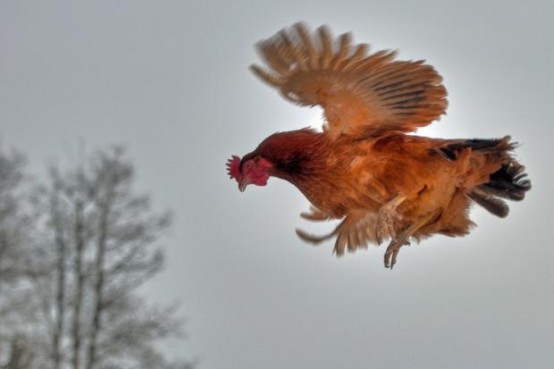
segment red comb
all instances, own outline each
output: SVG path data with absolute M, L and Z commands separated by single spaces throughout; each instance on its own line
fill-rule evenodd
M 227 164 L 226 162 L 227 170 L 227 171 L 231 179 L 233 178 L 238 181 L 240 176 L 240 168 L 239 170 L 240 162 L 240 158 L 237 156 L 233 155 L 231 159 L 228 159 Z

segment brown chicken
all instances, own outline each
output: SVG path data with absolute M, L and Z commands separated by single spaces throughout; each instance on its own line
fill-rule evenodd
M 372 243 L 380 244 L 387 239 L 391 240 L 384 256 L 385 268 L 394 267 L 401 247 L 435 234 L 465 236 L 473 224 L 468 215 L 470 205 L 475 202 L 496 216 L 507 217 L 509 209 L 503 199 L 521 201 L 530 187 L 523 166 L 513 158 L 511 152 L 515 147 L 509 136 L 499 139 L 436 139 L 406 134 L 439 118 L 447 107 L 446 92 L 439 74 L 423 61 L 395 61 L 395 52 L 380 51 L 369 54 L 367 44 L 352 45 L 350 34 L 345 34 L 334 40 L 326 27 L 320 27 L 314 35 L 302 24 L 296 24 L 290 29 L 283 30 L 271 38 L 258 44 L 258 48 L 270 70 L 252 66 L 253 72 L 268 84 L 277 88 L 285 98 L 299 105 L 312 106 L 319 105 L 323 108 L 326 122 L 322 132 L 307 128 L 295 131 L 276 133 L 268 137 L 254 151 L 241 158 L 234 156 L 227 163 L 230 176 L 237 180 L 241 192 L 250 184 L 265 186 L 270 176 L 284 179 L 297 187 L 312 204 L 311 211 L 300 216 L 313 221 L 343 219 L 331 234 L 318 237 L 297 229 L 299 238 L 315 244 L 336 236 L 334 251 L 337 256 Z

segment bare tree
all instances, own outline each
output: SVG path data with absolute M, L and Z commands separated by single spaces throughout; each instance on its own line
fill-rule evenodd
M 23 176 L 22 169 L 23 161 L 23 157 L 17 153 L 7 154 L 0 150 L 0 291 L 2 291 L 2 286 L 11 281 L 19 277 L 22 259 L 21 252 L 19 248 L 22 243 L 24 219 L 19 204 L 19 189 Z
M 127 160 L 123 149 L 117 147 L 94 154 L 88 161 L 82 161 L 67 170 L 62 170 L 56 166 L 51 169 L 49 182 L 37 191 L 32 204 L 39 215 L 36 223 L 40 233 L 34 246 L 31 278 L 35 293 L 34 297 L 41 313 L 44 329 L 39 333 L 45 337 L 41 342 L 50 342 L 42 359 L 44 368 L 62 369 L 153 368 L 189 368 L 191 363 L 167 361 L 157 348 L 157 342 L 161 339 L 181 334 L 183 321 L 177 318 L 175 309 L 151 307 L 136 293 L 137 289 L 161 270 L 163 263 L 163 253 L 156 243 L 170 224 L 171 214 L 153 212 L 149 196 L 136 195 L 133 188 L 134 172 L 132 164 Z
M 7 153 L 0 149 L 0 367 L 13 368 L 22 368 L 30 363 L 25 337 L 21 323 L 21 315 L 29 315 L 28 292 L 24 282 L 26 274 L 26 228 L 29 219 L 24 214 L 21 204 L 23 193 L 22 187 L 24 175 L 23 170 L 24 159 L 18 152 Z

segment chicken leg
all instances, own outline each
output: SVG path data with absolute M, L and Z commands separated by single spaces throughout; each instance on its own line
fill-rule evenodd
M 393 243 L 396 238 L 396 233 L 394 225 L 394 220 L 401 220 L 402 216 L 396 209 L 406 200 L 406 196 L 402 195 L 397 195 L 391 200 L 384 204 L 379 210 L 375 227 L 375 233 L 378 244 L 381 244 L 384 236 L 389 235 L 393 241 Z
M 437 211 L 421 218 L 409 226 L 392 239 L 385 253 L 384 258 L 384 267 L 392 269 L 396 263 L 398 254 L 401 247 L 405 245 L 410 245 L 409 238 L 416 232 L 421 228 L 433 222 L 442 214 L 442 210 Z

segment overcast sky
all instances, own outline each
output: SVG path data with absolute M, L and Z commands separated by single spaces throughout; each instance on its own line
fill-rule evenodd
M 188 340 L 167 347 L 171 351 L 200 359 L 200 369 L 363 368 L 551 368 L 554 357 L 554 245 L 552 241 L 554 172 L 552 162 L 554 67 L 554 6 L 552 1 L 370 1 L 348 0 L 288 1 L 42 1 L 0 0 L 0 138 L 3 147 L 17 147 L 29 157 L 29 170 L 38 173 L 45 165 L 69 154 L 83 141 L 90 150 L 114 143 L 126 144 L 137 168 L 138 188 L 151 194 L 159 208 L 172 208 L 177 217 L 167 241 L 167 270 L 148 286 L 148 298 L 163 302 L 182 301 L 182 313 L 188 317 Z M 471 215 L 479 225 L 468 237 L 455 239 L 439 236 L 402 250 L 393 272 L 382 267 L 384 246 L 337 259 L 331 254 L 332 242 L 315 248 L 296 239 L 294 227 L 324 231 L 333 225 L 315 227 L 297 217 L 309 204 L 290 184 L 272 178 L 267 187 L 250 188 L 242 194 L 226 175 L 224 163 L 231 154 L 244 155 L 270 133 L 320 124 L 320 111 L 294 107 L 248 72 L 249 63 L 259 61 L 252 44 L 302 19 L 313 27 L 327 23 L 336 34 L 352 30 L 355 41 L 371 43 L 376 49 L 397 48 L 404 59 L 427 59 L 444 77 L 450 103 L 447 117 L 419 133 L 443 137 L 499 137 L 509 134 L 522 144 L 516 155 L 527 167 L 534 187 L 524 202 L 512 204 L 510 217 L 501 220 L 475 208 Z

